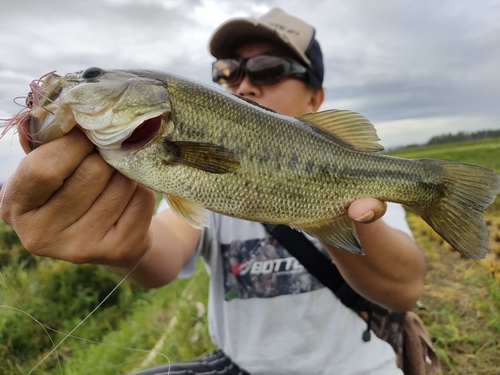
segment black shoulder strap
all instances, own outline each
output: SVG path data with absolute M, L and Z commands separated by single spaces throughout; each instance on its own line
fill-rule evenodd
M 380 315 L 391 315 L 391 320 L 400 324 L 404 323 L 405 313 L 394 313 L 376 304 L 369 301 L 360 295 L 348 285 L 333 262 L 318 250 L 302 233 L 284 225 L 267 224 L 263 224 L 267 231 L 273 236 L 314 276 L 325 286 L 329 288 L 341 301 L 346 306 L 354 310 L 368 312 L 367 330 L 363 332 L 362 339 L 367 343 L 371 338 L 370 329 L 372 313 L 376 313 Z
M 352 309 L 360 311 L 375 312 L 382 315 L 390 314 L 389 311 L 367 300 L 350 287 L 343 278 L 336 266 L 309 241 L 302 233 L 291 228 L 285 225 L 263 224 L 268 232 L 278 240 L 303 266 L 325 286 L 329 288 L 341 301 L 343 304 Z

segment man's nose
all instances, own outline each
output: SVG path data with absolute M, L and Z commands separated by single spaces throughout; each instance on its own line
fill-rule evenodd
M 246 74 L 245 74 L 242 80 L 238 86 L 237 86 L 235 91 L 233 91 L 234 93 L 242 96 L 251 97 L 258 97 L 262 92 L 261 88 L 250 80 Z

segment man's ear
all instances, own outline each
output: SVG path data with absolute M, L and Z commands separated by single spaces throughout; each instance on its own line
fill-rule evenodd
M 310 112 L 316 112 L 319 108 L 323 102 L 325 97 L 325 93 L 323 88 L 319 88 L 321 89 L 311 89 L 311 94 L 310 98 L 309 103 Z

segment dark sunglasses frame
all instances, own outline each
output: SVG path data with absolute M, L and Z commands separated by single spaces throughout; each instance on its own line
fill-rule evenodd
M 262 54 L 246 58 L 237 58 L 219 59 L 212 64 L 212 77 L 213 81 L 225 87 L 231 87 L 236 86 L 241 83 L 245 75 L 249 78 L 252 83 L 258 85 L 269 85 L 277 83 L 282 79 L 288 76 L 293 76 L 305 82 L 309 85 L 316 88 L 321 87 L 317 79 L 312 70 L 298 62 L 290 58 L 276 55 L 266 54 Z M 250 61 L 250 64 L 266 56 L 274 58 L 282 64 L 283 71 L 278 74 L 272 75 L 266 77 L 258 74 L 268 69 L 272 70 L 272 68 L 263 66 L 260 70 L 254 67 L 249 70 L 247 66 Z M 223 69 L 228 69 L 232 70 L 228 76 L 222 73 Z M 225 67 L 221 67 L 224 63 Z

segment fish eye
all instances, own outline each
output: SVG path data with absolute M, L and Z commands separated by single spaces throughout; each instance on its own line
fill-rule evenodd
M 104 71 L 100 68 L 96 67 L 92 67 L 87 69 L 83 72 L 82 77 L 84 79 L 93 79 L 99 77 L 103 72 Z

